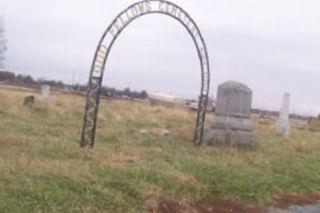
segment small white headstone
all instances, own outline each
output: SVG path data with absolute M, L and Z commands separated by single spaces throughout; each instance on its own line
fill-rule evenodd
M 286 136 L 286 137 L 290 135 L 290 120 L 289 116 L 290 104 L 290 95 L 289 93 L 285 93 L 283 98 L 282 105 L 280 111 L 279 117 L 277 123 L 277 134 L 282 136 Z
M 42 99 L 45 104 L 49 104 L 50 90 L 50 86 L 46 85 L 42 85 L 41 87 L 41 91 Z

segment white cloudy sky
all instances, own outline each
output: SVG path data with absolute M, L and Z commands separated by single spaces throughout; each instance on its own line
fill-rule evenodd
M 266 1 L 248 0 L 173 0 L 173 2 L 183 7 L 197 22 L 206 40 L 210 56 L 212 75 L 211 93 L 215 95 L 217 85 L 229 79 L 240 81 L 251 87 L 254 92 L 254 106 L 269 109 L 278 109 L 284 92 L 291 92 L 292 111 L 307 114 L 320 112 L 320 92 L 319 88 L 320 74 L 320 2 L 316 0 L 270 0 Z M 7 68 L 17 73 L 30 74 L 36 78 L 43 77 L 71 82 L 75 72 L 81 83 L 86 82 L 95 47 L 103 31 L 116 15 L 133 1 L 125 0 L 27 0 L 0 0 L 0 13 L 4 16 L 9 43 L 7 57 Z M 172 93 L 187 96 L 197 96 L 200 86 L 199 62 L 191 39 L 182 26 L 174 20 L 162 15 L 150 15 L 137 20 L 128 27 L 116 42 L 111 53 L 104 79 L 104 85 L 120 87 L 129 86 L 133 88 Z

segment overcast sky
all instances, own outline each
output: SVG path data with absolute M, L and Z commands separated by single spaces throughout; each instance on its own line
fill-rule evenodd
M 239 81 L 248 85 L 254 91 L 253 107 L 278 110 L 284 92 L 291 93 L 291 111 L 307 114 L 320 112 L 320 11 L 320 0 L 270 0 L 266 1 L 248 0 L 172 0 L 183 8 L 195 19 L 207 43 L 210 58 L 212 74 L 211 79 L 211 93 L 215 96 L 217 85 L 229 79 Z M 71 83 L 73 78 L 83 83 L 87 82 L 89 70 L 96 45 L 102 33 L 116 15 L 134 1 L 124 0 L 49 0 L 0 0 L 0 12 L 5 18 L 5 25 L 9 42 L 6 65 L 8 69 L 16 73 L 29 74 L 37 78 L 56 79 Z M 200 68 L 195 48 L 190 37 L 178 22 L 166 16 L 153 14 L 141 18 L 129 25 L 117 40 L 112 50 L 104 77 L 104 86 L 128 87 L 195 97 L 199 93 L 200 83 Z

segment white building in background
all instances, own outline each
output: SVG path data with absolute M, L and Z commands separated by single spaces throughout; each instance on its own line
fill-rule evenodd
M 150 103 L 153 104 L 158 104 L 168 106 L 176 106 L 185 107 L 194 110 L 198 110 L 198 101 L 194 100 L 190 100 L 185 98 L 169 94 L 161 93 L 148 93 L 148 98 Z M 208 103 L 207 111 L 213 111 L 214 109 L 214 102 L 212 98 L 209 98 Z
M 162 93 L 148 93 L 148 97 L 151 104 L 159 104 L 169 106 L 186 106 L 188 102 L 188 100 L 184 98 L 173 95 Z
M 207 111 L 209 112 L 213 112 L 215 109 L 215 101 L 214 99 L 209 97 L 207 107 Z M 199 102 L 194 100 L 189 102 L 188 101 L 187 107 L 193 110 L 198 110 L 199 106 Z

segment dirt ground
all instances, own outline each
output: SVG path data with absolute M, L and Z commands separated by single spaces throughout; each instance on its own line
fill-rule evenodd
M 266 212 L 268 207 L 272 206 L 278 208 L 285 209 L 293 205 L 303 206 L 306 205 L 311 205 L 319 202 L 320 198 L 320 193 L 316 193 L 304 196 L 291 194 L 292 195 L 281 195 L 276 197 L 269 203 L 261 205 L 252 205 L 242 204 L 237 202 L 219 199 L 214 198 L 210 198 L 206 199 L 193 203 L 182 202 L 168 201 L 162 201 L 157 204 L 157 206 L 150 206 L 147 208 L 147 212 L 158 213 L 221 213 L 259 213 Z

